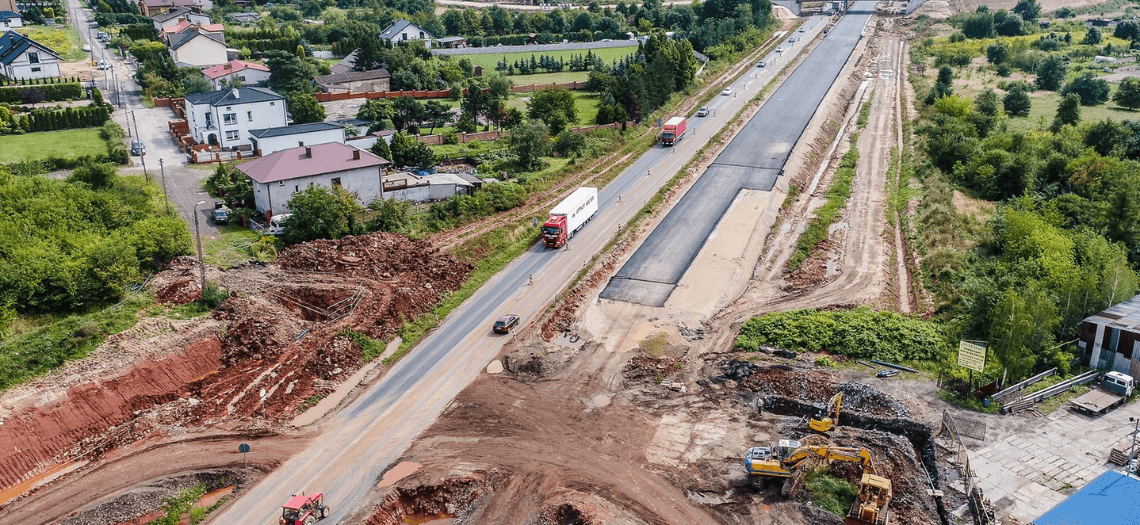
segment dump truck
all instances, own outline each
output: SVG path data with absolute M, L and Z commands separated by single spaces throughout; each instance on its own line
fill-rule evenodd
M 568 197 L 555 206 L 549 213 L 549 217 L 542 227 L 543 244 L 548 248 L 559 248 L 596 214 L 598 210 L 598 189 L 594 187 L 581 187 L 576 190 Z
M 671 117 L 664 125 L 660 137 L 663 146 L 671 146 L 683 139 L 686 132 L 686 119 L 682 117 Z
M 1099 386 L 1080 396 L 1070 401 L 1076 410 L 1091 415 L 1103 414 L 1112 409 L 1123 404 L 1133 392 L 1134 382 L 1132 377 L 1120 372 L 1113 371 L 1105 374 Z

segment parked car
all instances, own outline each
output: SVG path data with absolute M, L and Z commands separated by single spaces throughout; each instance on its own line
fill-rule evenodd
M 219 202 L 215 202 L 215 207 L 212 213 L 212 219 L 215 225 L 220 225 L 228 224 L 230 209 L 223 203 Z
M 283 235 L 286 229 L 288 220 L 292 215 L 291 213 L 287 214 L 275 215 L 271 217 L 269 227 L 266 232 L 273 235 Z
M 111 65 L 105 60 L 100 60 L 97 66 L 99 70 L 106 70 L 111 69 Z
M 799 33 L 804 33 L 806 29 L 806 27 L 801 26 L 798 30 Z
M 493 327 L 493 331 L 496 333 L 506 334 L 511 332 L 519 323 L 520 317 L 516 314 L 505 314 L 495 321 Z
M 760 68 L 766 67 L 767 63 L 767 61 L 765 60 L 760 60 L 757 65 L 757 67 L 762 67 Z
M 697 117 L 704 117 L 708 116 L 710 112 L 708 107 L 701 107 L 696 114 Z
M 731 87 L 726 87 L 722 92 L 723 97 L 724 96 L 730 95 L 733 93 L 734 89 Z
M 90 45 L 88 44 L 83 44 L 81 48 L 83 52 L 91 52 L 92 49 Z
M 133 139 L 131 143 L 130 149 L 131 155 L 136 156 L 141 156 L 145 154 L 145 145 L 141 141 L 137 139 Z

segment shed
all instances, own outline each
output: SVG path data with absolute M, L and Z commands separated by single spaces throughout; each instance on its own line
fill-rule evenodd
M 1082 361 L 1090 366 L 1101 370 L 1122 372 L 1135 378 L 1140 378 L 1140 295 L 1129 300 L 1112 306 L 1083 320 L 1078 339 L 1078 346 L 1082 353 Z
M 386 175 L 383 179 L 383 197 L 416 202 L 426 202 L 442 200 L 455 195 L 472 195 L 475 190 L 475 185 L 460 175 L 449 173 L 436 173 L 419 175 L 408 172 L 397 172 Z

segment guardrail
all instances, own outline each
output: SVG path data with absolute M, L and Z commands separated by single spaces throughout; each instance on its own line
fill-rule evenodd
M 1051 369 L 1024 380 L 1001 391 L 996 393 L 991 396 L 992 400 L 1000 402 L 1006 397 L 1020 391 L 1025 388 L 1055 374 L 1056 372 L 1056 368 Z
M 1085 384 L 1094 381 L 1099 375 L 1099 370 L 1091 370 L 1080 375 L 1052 386 L 1031 394 L 1007 406 L 1003 407 L 1002 412 L 1008 414 L 1024 410 L 1039 402 L 1069 390 L 1075 386 Z

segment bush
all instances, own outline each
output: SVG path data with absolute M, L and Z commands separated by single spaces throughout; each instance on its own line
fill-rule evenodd
M 873 311 L 867 306 L 848 311 L 828 311 L 802 310 L 769 314 L 751 319 L 744 323 L 735 343 L 737 348 L 748 351 L 757 351 L 762 344 L 793 351 L 826 351 L 857 359 L 875 358 L 891 361 L 916 360 L 929 360 L 937 358 L 946 347 L 945 337 L 935 324 L 887 311 Z

